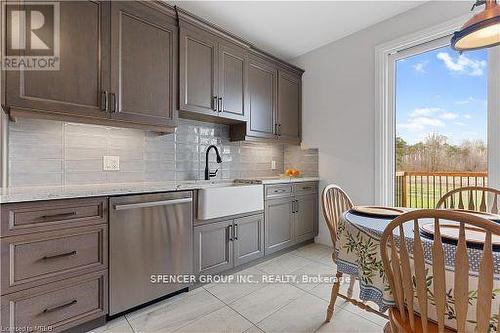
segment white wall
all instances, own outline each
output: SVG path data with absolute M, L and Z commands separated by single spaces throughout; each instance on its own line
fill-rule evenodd
M 374 200 L 374 89 L 374 47 L 380 44 L 433 26 L 468 13 L 473 1 L 432 1 L 361 31 L 312 51 L 295 59 L 294 62 L 305 70 L 303 81 L 303 140 L 305 145 L 319 149 L 319 171 L 322 187 L 333 182 L 343 187 L 350 195 L 356 204 L 373 204 Z M 321 213 L 320 231 L 317 241 L 324 244 L 332 244 Z

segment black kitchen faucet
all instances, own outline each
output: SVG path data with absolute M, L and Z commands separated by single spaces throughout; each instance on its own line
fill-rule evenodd
M 211 145 L 207 148 L 206 153 L 206 157 L 205 176 L 205 180 L 210 180 L 211 177 L 215 177 L 218 171 L 218 169 L 215 170 L 215 172 L 210 172 L 209 169 L 209 153 L 212 148 L 215 149 L 216 155 L 217 163 L 222 163 L 222 160 L 217 147 L 215 145 Z

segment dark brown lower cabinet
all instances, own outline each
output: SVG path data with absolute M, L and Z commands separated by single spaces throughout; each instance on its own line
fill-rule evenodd
M 318 197 L 317 192 L 313 194 L 303 195 L 297 195 L 295 198 L 295 220 L 294 218 L 295 242 L 297 243 L 314 238 L 316 234 L 316 226 L 318 219 Z
M 194 227 L 194 270 L 196 274 L 214 274 L 222 272 L 242 264 L 258 259 L 264 255 L 264 220 L 262 214 L 255 215 L 200 225 Z
M 234 220 L 234 232 L 235 236 L 234 241 L 234 261 L 236 267 L 262 257 L 264 256 L 264 220 L 262 214 L 239 218 Z
M 194 239 L 194 271 L 198 274 L 213 274 L 227 270 L 233 267 L 233 243 L 231 239 L 232 235 L 232 230 L 233 220 L 228 220 L 194 227 L 194 231 L 193 235 Z
M 272 199 L 267 201 L 265 207 L 265 254 L 267 255 L 294 245 L 294 227 L 293 198 L 291 197 Z
M 51 332 L 72 331 L 74 327 L 83 324 L 89 326 L 96 325 L 95 320 L 102 320 L 108 314 L 108 235 L 107 198 L 82 198 L 5 204 L 1 206 L 2 224 L 0 238 L 1 260 L 0 270 L 1 274 L 0 283 L 1 306 L 0 324 L 2 328 L 13 328 L 5 332 Z
M 44 285 L 5 295 L 1 299 L 1 324 L 2 328 L 12 327 L 11 332 L 59 332 L 98 318 L 105 316 L 108 308 L 107 293 L 107 271 L 102 271 Z
M 265 206 L 265 255 L 273 253 L 299 243 L 312 239 L 317 235 L 318 225 L 318 186 L 317 182 L 300 182 L 293 185 L 289 184 L 269 185 L 265 186 L 266 199 Z

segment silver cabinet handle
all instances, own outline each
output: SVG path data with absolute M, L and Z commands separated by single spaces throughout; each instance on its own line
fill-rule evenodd
M 234 240 L 238 240 L 238 233 L 239 235 L 238 229 L 238 225 L 236 224 L 234 224 L 234 237 L 233 235 Z
M 41 216 L 41 219 L 58 218 L 62 218 L 74 216 L 78 213 L 74 212 L 63 213 L 50 215 L 45 215 Z
M 229 241 L 233 241 L 233 230 L 232 225 L 229 225 L 228 227 Z
M 72 256 L 77 254 L 77 251 L 75 250 L 69 252 L 60 254 L 52 255 L 47 256 L 47 255 L 41 258 L 43 260 L 56 259 L 65 257 Z
M 150 207 L 161 206 L 173 205 L 177 204 L 188 203 L 192 202 L 192 198 L 183 198 L 181 199 L 173 199 L 169 200 L 157 201 L 138 203 L 129 204 L 117 205 L 114 206 L 114 209 L 118 211 L 121 210 L 133 209 Z
M 102 91 L 101 94 L 101 111 L 107 112 L 108 110 L 108 91 Z
M 116 95 L 115 93 L 111 93 L 110 96 L 110 110 L 108 111 L 113 112 L 117 112 L 117 100 Z
M 218 111 L 219 113 L 223 111 L 223 99 L 224 98 L 220 97 L 218 99 Z
M 77 303 L 77 300 L 75 299 L 71 301 L 57 306 L 45 308 L 42 312 L 43 313 L 48 313 L 56 311 L 62 309 L 66 307 L 71 306 Z
M 217 96 L 213 96 L 213 98 L 212 103 L 213 103 L 212 107 L 213 111 L 218 112 L 218 100 Z

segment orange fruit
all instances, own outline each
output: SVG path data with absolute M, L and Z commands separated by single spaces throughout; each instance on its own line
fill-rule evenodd
M 300 175 L 300 171 L 296 169 L 294 169 L 292 174 L 294 177 L 298 177 Z

